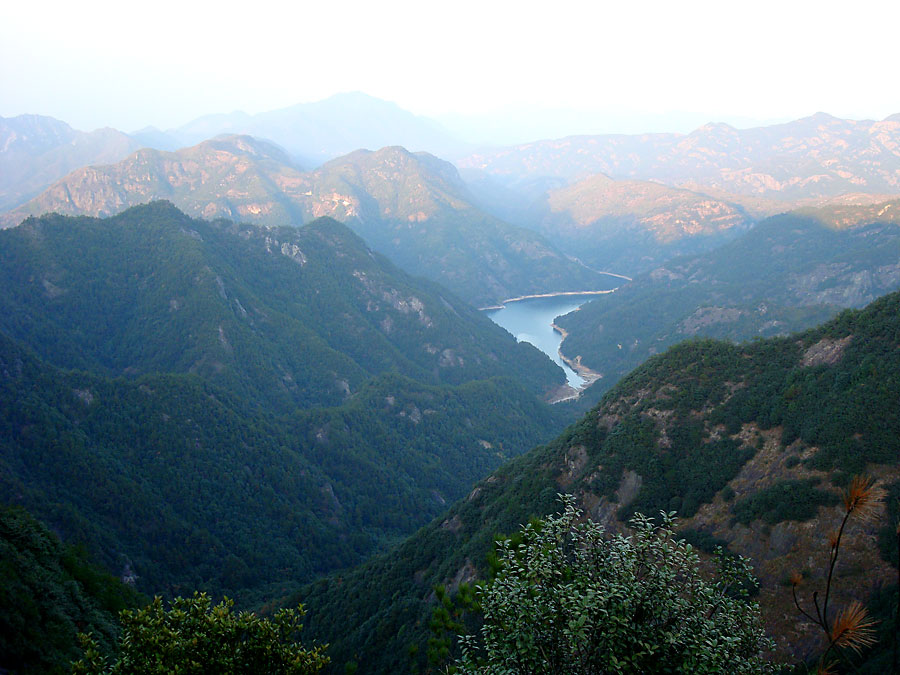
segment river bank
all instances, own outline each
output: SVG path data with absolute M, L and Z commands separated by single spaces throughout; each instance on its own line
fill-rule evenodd
M 546 354 L 564 370 L 567 381 L 548 394 L 546 400 L 555 403 L 578 398 L 583 390 L 598 380 L 602 375 L 586 367 L 579 358 L 570 359 L 562 354 L 561 345 L 567 335 L 555 322 L 556 318 L 577 310 L 592 298 L 612 292 L 605 289 L 601 291 L 546 293 L 507 299 L 502 306 L 484 310 L 491 319 L 521 341 L 529 342 Z
M 612 293 L 617 289 L 612 289 L 593 291 L 580 291 L 556 292 L 541 294 L 524 295 L 506 299 L 499 304 L 490 306 L 481 307 L 477 308 L 482 311 L 487 311 L 503 309 L 509 303 L 533 299 L 578 296 L 601 295 Z
M 603 374 L 593 370 L 582 364 L 580 354 L 573 359 L 566 356 L 562 351 L 562 346 L 565 340 L 568 336 L 568 332 L 553 322 L 551 326 L 553 330 L 562 336 L 558 351 L 559 358 L 564 361 L 567 365 L 583 379 L 583 383 L 577 389 L 573 388 L 574 394 L 557 400 L 551 400 L 551 403 L 556 403 L 565 400 L 570 400 L 579 397 L 583 391 L 595 382 L 603 377 Z

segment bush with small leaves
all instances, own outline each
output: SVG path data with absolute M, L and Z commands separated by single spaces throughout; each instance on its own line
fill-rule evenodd
M 772 673 L 774 669 L 761 655 L 773 646 L 761 627 L 758 606 L 747 599 L 746 582 L 752 578 L 747 560 L 718 553 L 719 574 L 711 579 L 701 573 L 699 553 L 673 533 L 674 513 L 663 514 L 659 527 L 640 513 L 630 521 L 633 536 L 607 536 L 601 526 L 584 520 L 572 497 L 564 496 L 564 513 L 522 528 L 522 543 L 514 548 L 509 541 L 500 544 L 500 570 L 491 582 L 478 587 L 484 622 L 480 635 L 461 638 L 462 656 L 456 663 L 457 672 L 488 675 L 538 673 Z
M 302 626 L 303 609 L 282 609 L 271 619 L 261 618 L 250 612 L 232 612 L 233 601 L 226 599 L 213 607 L 206 593 L 195 593 L 192 598 L 176 598 L 167 612 L 159 596 L 147 607 L 136 611 L 126 610 L 121 613 L 122 631 L 119 642 L 119 659 L 109 666 L 90 635 L 80 635 L 85 654 L 81 660 L 73 664 L 73 673 L 79 675 L 124 674 L 145 675 L 169 673 L 202 674 L 240 674 L 305 675 L 319 672 L 329 661 L 321 645 L 307 650 L 299 643 L 298 634 Z

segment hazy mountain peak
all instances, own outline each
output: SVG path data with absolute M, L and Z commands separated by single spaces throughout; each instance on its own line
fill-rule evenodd
M 5 153 L 21 149 L 31 152 L 46 150 L 62 143 L 67 143 L 78 133 L 66 123 L 51 117 L 31 114 L 24 114 L 11 118 L 0 118 L 0 152 Z
M 72 170 L 85 165 L 116 162 L 139 147 L 138 143 L 123 133 L 110 128 L 99 129 L 89 133 L 75 130 L 66 123 L 51 117 L 36 115 L 21 115 L 13 118 L 0 118 L 0 212 L 15 207 L 37 194 L 51 183 Z
M 823 123 L 844 122 L 844 121 L 826 112 L 819 111 L 806 118 L 812 121 L 819 123 Z
M 699 134 L 703 133 L 722 132 L 734 133 L 737 132 L 737 128 L 725 122 L 710 122 L 702 126 L 691 133 Z
M 292 160 L 283 149 L 274 143 L 245 134 L 222 134 L 202 143 L 197 147 L 201 147 L 247 155 L 259 159 L 271 159 L 288 165 L 292 165 Z
M 187 146 L 221 133 L 244 133 L 276 142 L 293 156 L 312 164 L 340 156 L 360 148 L 376 148 L 396 144 L 416 150 L 427 150 L 432 152 L 458 154 L 461 144 L 437 123 L 403 109 L 395 103 L 376 98 L 360 92 L 346 92 L 312 103 L 301 103 L 284 108 L 251 115 L 244 113 L 205 116 L 167 134 L 178 138 Z

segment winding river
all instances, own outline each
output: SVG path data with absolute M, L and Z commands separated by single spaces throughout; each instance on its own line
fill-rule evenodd
M 559 349 L 563 336 L 554 330 L 552 325 L 556 317 L 571 312 L 598 295 L 594 294 L 571 294 L 529 298 L 507 301 L 503 307 L 484 310 L 488 317 L 513 335 L 520 341 L 527 341 L 545 353 L 564 370 L 569 385 L 577 390 L 584 385 L 585 380 L 568 366 L 559 356 Z

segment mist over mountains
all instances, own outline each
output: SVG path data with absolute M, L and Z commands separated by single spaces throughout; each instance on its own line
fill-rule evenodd
M 821 648 L 781 591 L 793 565 L 813 584 L 823 580 L 818 566 L 842 491 L 855 473 L 869 473 L 888 498 L 900 496 L 897 442 L 897 311 L 900 282 L 900 119 L 844 120 L 821 113 L 788 123 L 743 129 L 712 122 L 687 133 L 582 135 L 476 149 L 434 121 L 355 92 L 255 115 L 213 113 L 176 129 L 80 132 L 53 118 L 32 115 L 0 120 L 0 498 L 3 519 L 29 535 L 19 540 L 0 526 L 0 544 L 20 565 L 0 569 L 3 583 L 46 577 L 17 546 L 45 547 L 70 563 L 40 563 L 64 584 L 87 584 L 93 564 L 148 595 L 229 594 L 250 610 L 307 603 L 311 632 L 332 645 L 335 673 L 355 662 L 366 673 L 425 668 L 435 583 L 449 588 L 488 577 L 492 540 L 553 511 L 557 492 L 571 492 L 588 515 L 615 532 L 633 512 L 679 511 L 685 535 L 707 554 L 717 544 L 753 560 L 767 629 L 778 638 L 778 660 L 797 663 Z M 614 289 L 555 321 L 566 361 L 599 379 L 581 393 L 566 389 L 562 370 L 528 342 L 519 342 L 476 309 L 515 298 Z M 889 637 L 896 547 L 888 535 L 900 515 L 887 499 L 848 544 L 838 600 L 869 605 Z M 74 625 L 87 622 L 112 641 L 112 608 L 140 601 L 111 582 L 111 602 L 71 601 L 48 663 L 65 664 L 75 646 Z M 856 661 L 874 673 L 886 662 L 888 636 Z M 0 634 L 18 634 L 19 606 L 0 607 Z M 0 641 L 0 670 L 14 662 Z M 68 544 L 84 544 L 76 567 Z
M 36 195 L 61 176 L 81 166 L 116 162 L 140 147 L 139 142 L 123 133 L 109 128 L 86 133 L 72 129 L 68 124 L 52 118 L 35 115 L 25 115 L 9 119 L 0 118 L 0 211 L 14 207 Z
M 313 172 L 300 172 L 276 146 L 245 136 L 225 136 L 173 153 L 144 149 L 114 165 L 83 168 L 68 175 L 38 197 L 3 218 L 10 225 L 27 215 L 52 211 L 74 215 L 109 215 L 152 199 L 168 199 L 192 215 L 208 218 L 225 217 L 267 225 L 297 225 L 325 215 L 348 223 L 374 247 L 411 272 L 438 280 L 475 305 L 493 304 L 510 297 L 557 291 L 591 291 L 615 286 L 612 280 L 567 257 L 534 231 L 510 225 L 478 209 L 453 165 L 426 153 L 413 154 L 398 146 L 371 152 L 362 150 L 327 163 Z

